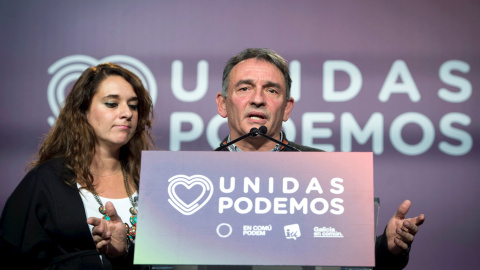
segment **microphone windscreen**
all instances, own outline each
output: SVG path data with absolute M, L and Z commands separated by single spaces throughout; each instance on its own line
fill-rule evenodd
M 265 134 L 267 133 L 267 127 L 265 126 L 260 126 L 259 131 L 260 133 Z

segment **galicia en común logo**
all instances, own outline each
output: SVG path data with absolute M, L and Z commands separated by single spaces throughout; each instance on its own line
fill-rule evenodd
M 323 226 L 325 227 L 314 227 L 314 237 L 317 238 L 342 238 L 344 237 L 342 233 L 336 230 L 335 228 L 331 227 L 327 227 Z

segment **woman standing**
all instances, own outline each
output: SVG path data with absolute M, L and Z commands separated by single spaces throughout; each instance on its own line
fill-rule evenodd
M 27 174 L 9 198 L 4 208 L 0 221 L 0 253 L 20 268 L 42 269 L 46 268 L 65 269 L 103 269 L 132 268 L 132 256 L 130 244 L 135 238 L 137 208 L 136 201 L 139 182 L 141 151 L 154 147 L 150 135 L 153 107 L 151 99 L 138 77 L 131 72 L 115 64 L 106 63 L 86 69 L 73 87 L 55 124 L 41 146 L 37 160 L 31 164 L 33 168 Z

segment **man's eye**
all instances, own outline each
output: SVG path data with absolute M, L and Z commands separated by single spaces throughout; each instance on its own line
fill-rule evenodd
M 112 103 L 108 102 L 104 104 L 106 105 L 106 106 L 110 108 L 113 108 L 117 106 L 117 104 L 116 103 Z
M 242 91 L 247 91 L 248 89 L 248 87 L 243 87 L 238 90 Z
M 274 89 L 269 89 L 268 92 L 273 93 L 278 93 L 278 91 Z

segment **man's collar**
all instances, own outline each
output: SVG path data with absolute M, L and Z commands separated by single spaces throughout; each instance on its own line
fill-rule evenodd
M 231 144 L 231 145 L 227 147 L 229 151 L 234 152 L 241 152 L 243 151 L 234 144 Z M 281 144 L 276 144 L 274 148 L 269 151 L 272 152 L 278 152 L 283 150 L 284 146 L 280 145 Z M 280 141 L 281 141 L 286 144 L 288 144 L 288 141 L 287 141 L 283 131 L 280 131 Z M 224 140 L 223 144 L 226 144 L 230 142 L 230 135 L 229 135 L 226 140 Z

